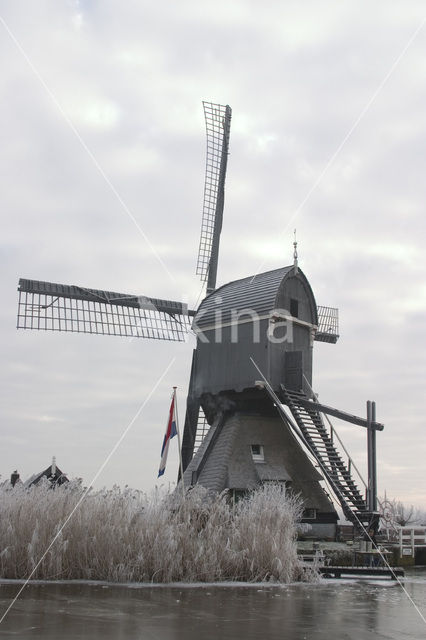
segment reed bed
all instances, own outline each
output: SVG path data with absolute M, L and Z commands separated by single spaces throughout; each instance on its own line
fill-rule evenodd
M 82 579 L 121 582 L 143 582 L 166 583 L 175 582 L 260 581 L 289 582 L 314 579 L 314 574 L 304 571 L 296 553 L 296 533 L 302 510 L 301 500 L 290 494 L 284 494 L 279 486 L 265 485 L 233 505 L 225 495 L 209 495 L 200 485 L 183 495 L 178 491 L 166 494 L 156 490 L 150 495 L 127 488 L 85 492 L 77 482 L 52 489 L 46 483 L 28 489 L 17 485 L 0 487 L 0 578 L 18 579 Z

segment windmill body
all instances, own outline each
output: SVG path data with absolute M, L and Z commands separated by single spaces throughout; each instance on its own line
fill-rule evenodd
M 19 281 L 18 328 L 80 332 L 168 340 L 184 340 L 191 326 L 198 339 L 192 363 L 182 448 L 184 487 L 198 482 L 215 491 L 227 490 L 236 499 L 262 482 L 278 482 L 300 494 L 304 500 L 305 518 L 313 527 L 313 535 L 334 538 L 337 516 L 330 497 L 320 483 L 323 479 L 348 518 L 361 527 L 377 525 L 374 456 L 370 454 L 371 479 L 366 500 L 352 477 L 351 460 L 345 461 L 335 446 L 333 430 L 326 426 L 323 415 L 331 414 L 368 429 L 375 448 L 375 431 L 383 429 L 372 413 L 367 420 L 319 404 L 312 390 L 312 354 L 315 341 L 334 343 L 339 339 L 337 309 L 318 306 L 307 278 L 298 266 L 295 243 L 294 264 L 232 282 L 216 288 L 220 233 L 222 228 L 225 180 L 229 143 L 231 107 L 204 102 L 207 136 L 207 152 L 203 212 L 197 271 L 206 286 L 207 295 L 195 311 L 180 302 L 25 279 Z
M 313 527 L 312 535 L 334 538 L 337 515 L 332 503 L 318 482 L 323 478 L 314 467 L 293 434 L 289 425 L 283 422 L 268 394 L 258 386 L 259 371 L 263 373 L 275 393 L 281 393 L 281 385 L 296 392 L 308 392 L 312 383 L 312 358 L 313 342 L 318 330 L 318 314 L 314 295 L 307 279 L 301 270 L 292 265 L 232 282 L 218 288 L 202 302 L 194 318 L 194 327 L 197 334 L 197 346 L 194 352 L 183 443 L 184 481 L 188 485 L 197 482 L 214 491 L 230 490 L 235 499 L 260 483 L 277 482 L 303 495 L 306 519 Z M 210 426 L 205 440 L 193 458 L 200 406 Z

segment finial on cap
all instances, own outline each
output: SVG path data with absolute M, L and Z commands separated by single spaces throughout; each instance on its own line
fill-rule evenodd
M 296 233 L 296 229 L 294 229 L 294 240 L 293 244 L 294 248 L 294 255 L 293 253 L 294 261 L 294 273 L 297 274 L 298 272 L 298 261 L 297 244 Z

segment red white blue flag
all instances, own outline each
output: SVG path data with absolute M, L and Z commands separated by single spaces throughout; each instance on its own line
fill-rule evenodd
M 158 476 L 159 477 L 163 475 L 165 470 L 167 459 L 169 445 L 171 438 L 177 435 L 177 431 L 175 413 L 175 392 L 173 395 L 170 408 L 168 421 L 161 452 L 161 458 Z

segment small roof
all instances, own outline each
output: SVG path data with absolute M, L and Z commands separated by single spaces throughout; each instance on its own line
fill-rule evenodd
M 244 309 L 252 309 L 260 315 L 268 313 L 275 308 L 275 301 L 280 284 L 284 277 L 292 270 L 293 266 L 286 267 L 236 280 L 221 286 L 204 299 L 197 310 L 195 321 L 198 327 L 208 326 L 215 323 L 216 313 L 220 308 L 222 323 L 231 320 L 231 310 L 240 311 Z
M 231 321 L 231 312 L 238 312 L 248 309 L 255 311 L 260 316 L 268 314 L 277 307 L 277 299 L 281 283 L 290 273 L 294 274 L 294 266 L 291 265 L 230 282 L 218 288 L 204 299 L 198 308 L 195 318 L 195 324 L 200 328 L 213 325 L 217 322 L 217 312 L 220 311 L 220 320 L 222 324 Z M 310 288 L 308 281 L 302 271 L 299 268 L 296 277 L 301 277 Z
M 70 481 L 67 477 L 59 468 L 56 464 L 52 463 L 48 468 L 41 472 L 33 475 L 24 483 L 28 487 L 38 484 L 42 479 L 42 478 L 46 478 L 52 485 L 61 485 Z

